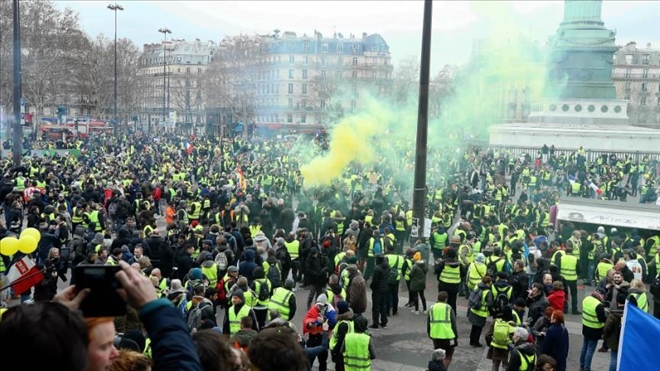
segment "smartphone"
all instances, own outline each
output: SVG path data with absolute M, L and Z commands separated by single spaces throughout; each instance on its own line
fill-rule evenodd
M 121 286 L 115 275 L 121 268 L 118 266 L 110 266 L 78 265 L 73 272 L 73 279 L 78 290 L 89 288 L 90 292 L 81 303 L 80 308 L 84 317 L 114 317 L 126 315 L 127 305 L 119 295 L 117 291 Z

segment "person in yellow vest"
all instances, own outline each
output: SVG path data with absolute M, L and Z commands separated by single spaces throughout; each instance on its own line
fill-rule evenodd
M 438 292 L 438 301 L 432 306 L 428 312 L 427 323 L 427 334 L 432 341 L 434 349 L 443 349 L 445 352 L 445 357 L 443 362 L 444 366 L 448 369 L 452 360 L 455 347 L 458 345 L 457 340 L 458 336 L 455 311 L 447 304 L 448 294 L 444 291 Z
M 329 343 L 329 349 L 332 359 L 335 364 L 335 370 L 344 370 L 344 362 L 343 355 L 341 351 L 343 347 L 344 341 L 347 334 L 354 333 L 354 322 L 353 324 L 354 313 L 347 302 L 343 300 L 337 302 L 337 323 L 334 328 Z
M 536 359 L 536 349 L 534 345 L 528 341 L 529 334 L 527 330 L 521 327 L 516 327 L 513 332 L 512 338 L 513 348 L 510 353 L 510 355 L 507 370 L 524 371 L 532 371 L 535 369 Z
M 597 346 L 598 340 L 602 338 L 604 324 L 607 319 L 604 303 L 607 292 L 605 288 L 598 287 L 590 296 L 585 297 L 582 303 L 582 329 L 583 341 L 580 356 L 580 369 L 586 371 L 591 371 L 591 363 Z
M 492 280 L 490 276 L 484 276 L 479 284 L 473 290 L 481 293 L 481 300 L 474 306 L 469 306 L 468 319 L 472 326 L 470 334 L 470 346 L 476 347 L 480 347 L 484 346 L 479 342 L 483 328 L 486 324 L 486 321 L 489 314 L 489 308 L 491 308 L 493 304 L 493 298 L 491 290 Z
M 578 258 L 573 253 L 573 247 L 569 245 L 566 248 L 566 254 L 562 255 L 558 258 L 560 274 L 565 279 L 565 283 L 570 291 L 571 303 L 571 310 L 573 315 L 578 315 L 582 313 L 578 311 L 577 286 L 577 281 L 581 271 L 580 265 L 578 263 Z M 568 304 L 566 300 L 565 305 L 566 307 Z
M 476 256 L 474 261 L 468 267 L 468 272 L 466 276 L 467 282 L 467 296 L 469 297 L 470 294 L 474 289 L 481 281 L 484 276 L 486 276 L 487 268 L 485 263 L 486 259 L 485 255 L 479 252 Z
M 459 287 L 461 281 L 460 276 L 460 268 L 461 264 L 458 260 L 456 249 L 450 246 L 447 250 L 445 259 L 437 259 L 434 270 L 437 275 L 439 283 L 438 288 L 439 291 L 446 291 L 449 297 L 448 300 L 449 305 L 456 311 L 456 303 Z M 456 235 L 452 240 L 459 238 Z
M 241 328 L 241 319 L 247 316 L 251 317 L 253 322 L 252 330 L 259 331 L 258 324 L 254 311 L 250 307 L 245 304 L 244 292 L 240 288 L 233 291 L 231 299 L 232 304 L 225 312 L 222 329 L 224 334 L 232 336 L 237 333 Z
M 497 313 L 493 323 L 489 324 L 484 335 L 485 340 L 489 347 L 487 358 L 492 360 L 492 369 L 499 371 L 501 366 L 506 369 L 508 367 L 509 355 L 509 347 L 512 343 L 511 337 L 515 330 L 516 326 L 512 308 L 509 306 L 505 306 L 501 313 Z
M 401 279 L 401 274 L 405 258 L 395 253 L 395 245 L 388 245 L 386 248 L 386 254 L 385 256 L 388 262 L 390 269 L 389 296 L 386 300 L 387 311 L 393 315 L 398 315 L 399 292 L 399 288 Z
M 649 313 L 649 300 L 644 283 L 638 279 L 633 279 L 630 283 L 630 288 L 629 293 L 628 300 L 635 305 L 640 309 L 645 312 Z
M 295 315 L 297 308 L 297 304 L 295 295 L 292 291 L 295 284 L 294 280 L 290 278 L 287 278 L 284 283 L 284 287 L 275 288 L 268 304 L 269 310 L 277 310 L 281 318 L 282 318 L 288 321 L 292 320 Z
M 354 332 L 346 334 L 341 350 L 344 361 L 344 371 L 371 371 L 371 361 L 376 358 L 375 349 L 371 340 L 371 336 L 365 333 L 369 321 L 363 316 L 357 316 L 354 321 Z
M 202 257 L 203 261 L 201 265 L 201 269 L 204 277 L 208 280 L 208 287 L 212 288 L 216 288 L 218 281 L 219 276 L 220 277 L 221 273 L 218 266 L 213 259 L 213 255 L 209 252 L 205 252 Z
M 596 265 L 595 278 L 598 285 L 603 279 L 607 280 L 608 272 L 615 267 L 611 260 L 611 254 L 607 253 L 603 253 L 600 258 L 600 262 Z M 608 282 L 605 282 L 604 286 Z

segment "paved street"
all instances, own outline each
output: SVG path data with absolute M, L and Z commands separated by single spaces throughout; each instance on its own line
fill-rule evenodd
M 400 294 L 400 307 L 398 316 L 389 318 L 388 328 L 372 331 L 373 337 L 377 352 L 377 358 L 373 363 L 372 370 L 395 371 L 418 370 L 426 368 L 433 348 L 432 344 L 426 333 L 426 316 L 422 314 L 418 315 L 412 314 L 408 308 L 403 307 L 407 301 L 407 291 L 402 283 Z M 459 335 L 459 345 L 455 351 L 450 370 L 461 370 L 488 371 L 492 370 L 492 362 L 486 358 L 487 348 L 474 348 L 468 345 L 468 338 L 471 326 L 467 319 L 466 313 L 467 307 L 467 299 L 459 297 L 458 302 L 459 307 L 457 323 Z M 570 351 L 567 370 L 579 370 L 579 358 L 582 341 L 581 330 L 581 317 L 568 314 L 566 318 L 566 326 L 570 335 Z M 299 329 L 302 324 L 302 320 L 305 314 L 307 290 L 299 289 L 296 294 L 299 310 L 293 321 Z M 427 299 L 434 299 L 427 304 L 432 305 L 437 297 L 437 281 L 433 274 L 429 273 L 427 279 L 427 289 L 425 293 Z M 610 353 L 596 353 L 593 360 L 592 369 L 597 370 L 608 369 Z M 580 303 L 584 295 L 591 291 L 580 286 Z M 371 319 L 371 307 L 369 306 L 366 317 Z M 485 343 L 482 336 L 481 342 Z

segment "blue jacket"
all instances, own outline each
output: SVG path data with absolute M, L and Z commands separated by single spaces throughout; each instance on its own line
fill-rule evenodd
M 321 355 L 323 352 L 327 352 L 329 348 L 329 339 L 328 332 L 324 331 L 322 335 L 322 341 L 321 345 L 313 347 L 305 347 L 304 352 L 308 359 L 308 370 L 312 371 L 312 366 L 316 357 Z
M 146 329 L 151 342 L 153 365 L 153 370 L 185 370 L 189 371 L 202 370 L 195 346 L 189 334 L 189 330 L 180 313 L 169 300 L 162 298 L 145 304 L 140 310 L 139 316 Z
M 551 324 L 546 331 L 546 336 L 541 351 L 542 354 L 547 354 L 557 361 L 556 371 L 566 371 L 566 361 L 569 349 L 569 335 L 567 330 L 563 325 L 557 324 Z

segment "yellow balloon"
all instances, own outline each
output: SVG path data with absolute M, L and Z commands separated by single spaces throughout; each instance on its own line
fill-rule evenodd
M 14 237 L 6 237 L 1 240 L 0 241 L 0 253 L 3 255 L 10 256 L 15 254 L 18 250 L 18 241 L 19 240 Z
M 35 251 L 38 243 L 34 237 L 28 235 L 26 236 L 21 236 L 21 237 L 18 241 L 18 247 L 21 252 L 25 254 L 29 254 Z
M 37 243 L 40 241 L 41 237 L 41 233 L 38 229 L 32 228 L 27 228 L 21 232 L 20 236 L 21 240 L 24 236 L 29 236 L 33 237 L 36 241 Z

